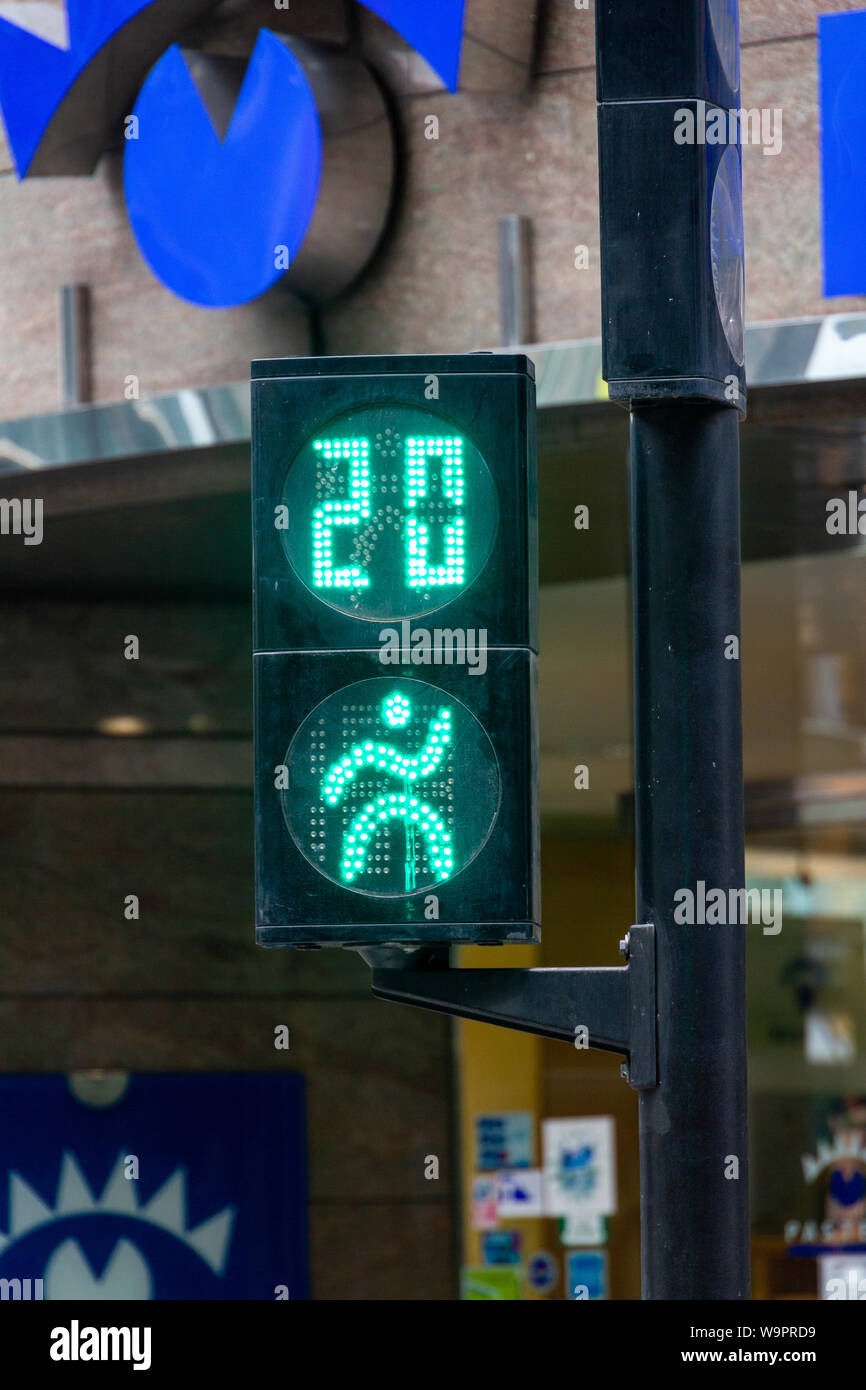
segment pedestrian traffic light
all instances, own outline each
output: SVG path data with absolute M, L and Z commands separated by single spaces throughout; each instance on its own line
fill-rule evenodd
M 256 940 L 266 946 L 492 943 L 537 940 L 539 917 L 537 785 L 537 534 L 534 370 L 524 355 L 464 355 L 263 360 L 252 365 L 256 854 Z
M 603 372 L 611 398 L 636 403 L 677 398 L 720 402 L 745 411 L 744 332 L 744 270 L 740 139 L 744 125 L 751 131 L 760 113 L 740 110 L 739 35 L 737 0 L 668 0 L 659 8 L 643 0 L 599 0 L 596 13 L 603 343 Z

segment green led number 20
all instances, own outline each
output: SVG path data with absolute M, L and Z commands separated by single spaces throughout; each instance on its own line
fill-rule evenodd
M 281 545 L 296 575 L 312 593 L 330 607 L 365 620 L 395 621 L 441 607 L 474 582 L 488 560 L 497 530 L 499 514 L 497 493 L 485 459 L 467 436 L 423 409 L 404 406 L 361 408 L 307 439 L 288 469 L 281 497 L 284 524 L 280 532 Z
M 461 509 L 464 496 L 463 441 L 459 436 L 407 438 L 405 464 L 405 582 L 409 588 L 425 589 L 436 586 L 461 585 L 466 581 L 464 552 L 465 520 Z M 356 565 L 337 567 L 333 556 L 335 528 L 358 527 L 371 521 L 371 479 L 369 438 L 317 439 L 313 446 L 325 461 L 346 461 L 349 469 L 348 497 L 326 500 L 313 512 L 313 577 L 315 588 L 367 588 L 370 582 L 366 569 Z M 419 513 L 430 489 L 428 459 L 440 459 L 442 494 L 455 508 L 450 520 L 444 526 L 444 563 L 430 564 L 430 527 Z

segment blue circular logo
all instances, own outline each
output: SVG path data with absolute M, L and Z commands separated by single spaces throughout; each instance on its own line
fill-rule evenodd
M 220 138 L 178 44 L 171 47 L 152 69 L 141 90 L 128 128 L 124 166 L 124 187 L 129 219 L 140 250 L 155 275 L 178 296 L 203 307 L 215 309 L 239 305 L 260 296 L 284 275 L 304 239 L 316 205 L 322 169 L 322 134 L 314 96 L 298 59 L 273 33 L 261 30 L 224 138 Z

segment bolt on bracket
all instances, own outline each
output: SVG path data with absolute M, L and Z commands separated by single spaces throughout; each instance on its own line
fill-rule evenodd
M 360 952 L 371 967 L 372 991 L 375 997 L 575 1043 L 577 1028 L 587 1029 L 588 1046 L 626 1055 L 629 1083 L 636 1091 L 657 1086 L 655 941 L 653 924 L 633 925 L 627 937 L 627 964 L 620 967 L 449 969 L 447 950 L 420 950 L 411 956 L 396 949 L 369 948 Z

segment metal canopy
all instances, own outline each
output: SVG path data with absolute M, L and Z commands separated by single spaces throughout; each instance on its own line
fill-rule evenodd
M 866 313 L 855 313 L 750 324 L 745 331 L 746 370 L 749 389 L 773 386 L 791 386 L 808 382 L 835 381 L 866 377 Z M 606 388 L 601 379 L 601 338 L 530 346 L 524 349 L 535 361 L 539 408 L 550 408 L 606 399 Z
M 87 406 L 0 423 L 0 497 L 43 498 L 45 537 L 41 546 L 25 546 L 14 538 L 0 548 L 0 586 L 5 592 L 172 597 L 247 597 L 249 590 L 249 386 L 243 383 L 179 391 L 136 401 Z M 866 313 L 753 325 L 746 332 L 750 414 L 741 432 L 743 467 L 743 552 L 745 560 L 818 552 L 841 538 L 829 538 L 821 523 L 823 499 L 866 480 Z M 525 350 L 536 364 L 539 410 L 539 489 L 542 583 L 582 581 L 627 573 L 627 413 L 604 398 L 599 339 L 531 346 Z M 574 531 L 574 507 L 587 504 L 593 521 L 588 532 Z

